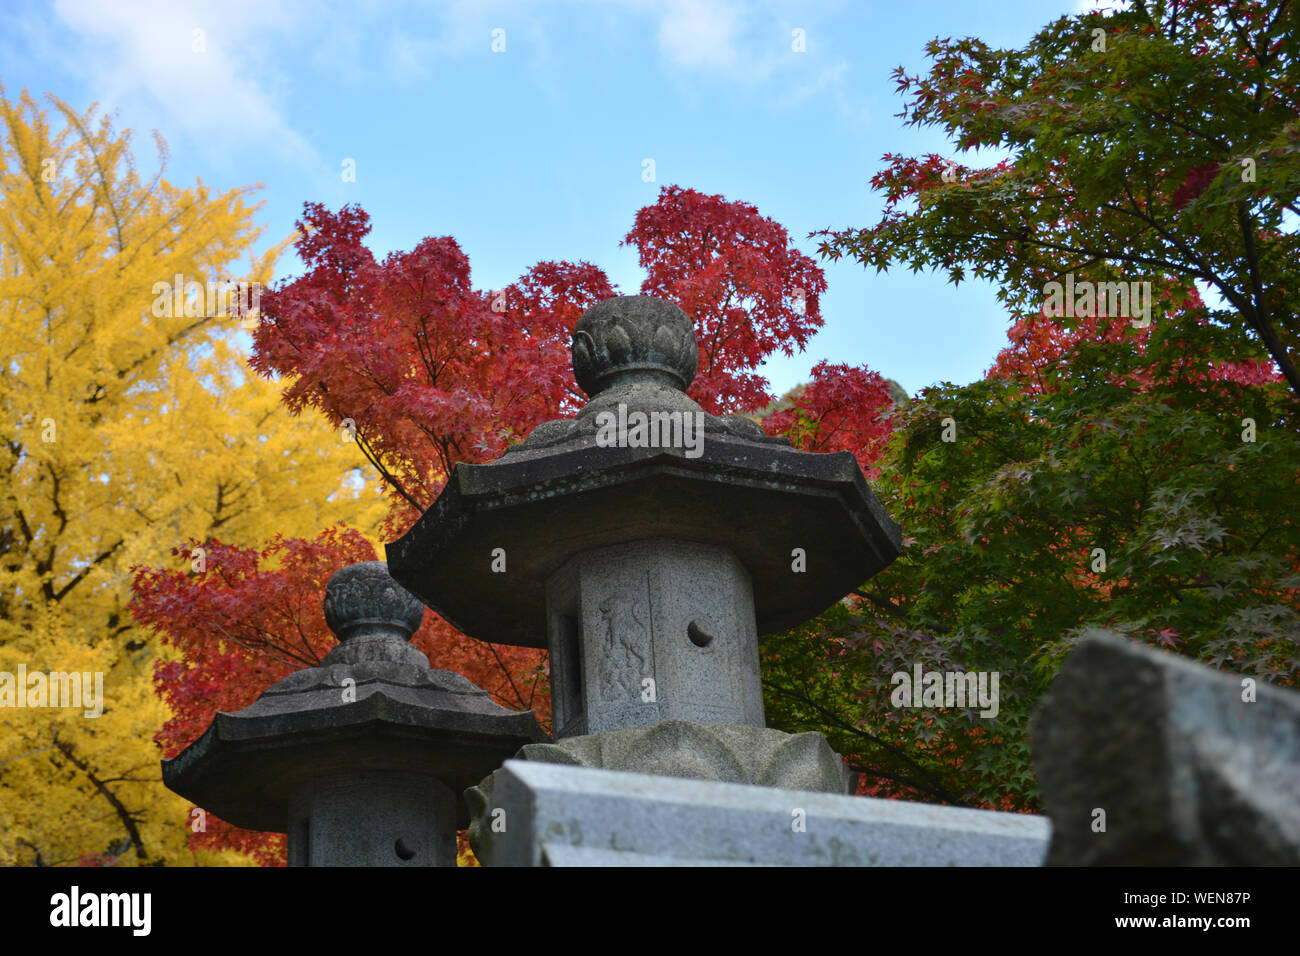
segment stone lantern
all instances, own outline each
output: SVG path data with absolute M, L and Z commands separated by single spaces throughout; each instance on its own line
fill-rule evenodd
M 441 496 L 406 536 L 387 546 L 390 569 L 401 583 L 466 634 L 486 641 L 550 649 L 554 722 L 557 739 L 648 725 L 667 719 L 764 727 L 757 636 L 803 623 L 861 584 L 900 554 L 900 531 L 873 495 L 851 453 L 813 454 L 796 450 L 745 417 L 708 415 L 684 393 L 697 371 L 697 349 L 692 322 L 680 308 L 662 300 L 637 295 L 606 300 L 585 313 L 574 332 L 573 365 L 577 383 L 591 399 L 575 418 L 544 423 L 497 461 L 482 465 L 458 464 Z
M 757 635 L 791 628 L 815 616 L 890 563 L 901 552 L 901 532 L 874 496 L 851 453 L 803 453 L 745 417 L 710 415 L 685 394 L 698 369 L 693 321 L 677 305 L 635 295 L 607 300 L 588 310 L 575 327 L 572 350 L 575 379 L 590 400 L 574 418 L 546 422 L 493 463 L 457 465 L 440 497 L 403 538 L 386 546 L 394 578 L 460 630 L 483 641 L 549 649 L 555 743 L 522 747 L 519 758 L 842 794 L 850 783 L 843 763 L 819 734 L 791 735 L 765 728 Z M 478 816 L 491 804 L 491 779 L 466 795 Z M 490 837 L 481 826 L 470 828 L 476 851 L 490 863 Z
M 384 562 L 365 562 L 340 569 L 329 580 L 324 606 L 326 621 L 340 642 L 317 667 L 300 670 L 280 680 L 243 711 L 219 713 L 204 735 L 162 766 L 165 785 L 207 811 L 246 829 L 288 833 L 290 866 L 455 866 L 457 830 L 470 822 L 460 792 L 494 770 L 521 746 L 546 739 L 531 713 L 506 710 L 460 674 L 430 669 L 428 659 L 408 641 L 421 622 L 424 606 L 391 578 Z

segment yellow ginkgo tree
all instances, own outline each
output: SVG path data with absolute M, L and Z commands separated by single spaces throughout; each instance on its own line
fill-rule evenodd
M 88 861 L 163 865 L 240 861 L 187 850 L 190 805 L 162 786 L 155 735 L 168 717 L 152 686 L 154 664 L 166 651 L 127 612 L 130 566 L 202 563 L 187 543 L 214 539 L 249 547 L 281 534 L 311 536 L 327 525 L 345 522 L 373 536 L 384 509 L 376 491 L 359 480 L 362 456 L 321 417 L 289 414 L 276 384 L 249 371 L 237 345 L 238 329 L 258 317 L 249 306 L 285 244 L 256 257 L 251 186 L 220 192 L 201 185 L 179 190 L 165 182 L 166 143 L 156 136 L 161 169 L 147 183 L 137 176 L 128 133 L 50 96 L 56 123 L 26 91 L 14 101 L 0 85 L 0 865 L 70 865 Z M 239 261 L 251 262 L 233 289 L 226 281 Z

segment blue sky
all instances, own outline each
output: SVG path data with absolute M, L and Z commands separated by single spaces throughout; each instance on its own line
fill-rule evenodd
M 157 168 L 150 130 L 158 129 L 169 144 L 168 180 L 177 186 L 202 181 L 222 189 L 260 182 L 262 250 L 289 234 L 304 202 L 359 203 L 372 217 L 371 247 L 379 257 L 431 235 L 452 235 L 468 254 L 478 288 L 500 288 L 540 259 L 588 260 L 604 268 L 623 293 L 636 293 L 642 276 L 633 248 L 619 246 L 639 208 L 656 200 L 661 185 L 675 184 L 748 202 L 786 227 L 802 251 L 815 255 L 814 229 L 873 225 L 882 205 L 868 183 L 886 153 L 956 155 L 939 131 L 903 127 L 891 72 L 899 64 L 910 74 L 926 69 L 925 43 L 936 36 L 978 36 L 994 46 L 1021 46 L 1043 25 L 1080 7 L 1078 0 L 1039 0 L 782 3 L 621 0 L 538 3 L 226 1 L 216 3 L 59 0 L 53 3 L 6 3 L 0 41 L 0 78 L 10 95 L 53 93 L 80 111 L 95 102 L 134 132 L 133 147 L 143 177 Z M 914 392 L 937 381 L 969 382 L 981 377 L 1004 342 L 1009 322 L 989 285 L 897 270 L 880 275 L 845 261 L 823 264 L 830 289 L 821 303 L 826 324 L 804 353 L 774 357 L 763 369 L 777 394 L 800 382 L 819 359 L 868 365 Z M 293 255 L 282 258 L 276 278 L 302 271 Z M 794 52 L 794 30 L 803 30 L 806 51 Z M 643 179 L 646 159 L 654 160 L 655 182 Z M 355 182 L 342 175 L 349 159 L 355 164 Z

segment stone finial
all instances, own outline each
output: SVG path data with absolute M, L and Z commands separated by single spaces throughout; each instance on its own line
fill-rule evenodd
M 424 611 L 423 603 L 393 579 L 384 560 L 351 564 L 335 572 L 328 582 L 323 606 L 326 622 L 341 643 L 360 638 L 395 638 L 408 641 L 421 624 Z
M 603 301 L 586 312 L 575 327 L 572 346 L 573 367 L 577 384 L 590 398 L 617 384 L 639 382 L 660 384 L 685 391 L 697 374 L 698 352 L 692 319 L 674 303 L 646 296 L 622 296 Z

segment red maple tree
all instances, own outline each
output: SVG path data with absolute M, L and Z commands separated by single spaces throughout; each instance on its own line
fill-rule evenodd
M 491 461 L 536 425 L 572 406 L 573 391 L 564 375 L 570 330 L 584 309 L 616 293 L 603 271 L 587 263 L 542 262 L 505 290 L 478 291 L 471 285 L 469 260 L 452 237 L 426 238 L 410 252 L 395 252 L 379 263 L 362 242 L 369 231 L 368 215 L 352 206 L 335 215 L 318 204 L 308 204 L 297 249 L 309 269 L 303 276 L 266 292 L 251 361 L 257 371 L 290 379 L 284 398 L 293 411 L 314 406 L 340 428 L 348 429 L 385 484 L 394 506 L 388 530 L 398 536 L 433 502 L 456 463 Z
M 677 303 L 695 320 L 700 353 L 698 374 L 688 394 L 710 413 L 727 414 L 757 410 L 770 402 L 766 380 L 755 371 L 764 358 L 779 349 L 790 356 L 797 346 L 801 352 L 823 322 L 819 309 L 820 295 L 827 290 L 823 271 L 815 262 L 792 245 L 785 227 L 761 215 L 754 206 L 674 186 L 662 187 L 658 203 L 641 209 L 622 244 L 637 246 L 641 266 L 647 271 L 641 292 Z
M 1076 317 L 1069 323 L 1040 312 L 1015 322 L 1008 333 L 1009 345 L 999 352 L 986 377 L 1015 381 L 1023 391 L 1040 393 L 1052 390 L 1047 371 L 1083 347 L 1124 345 L 1145 359 L 1121 378 L 1141 387 L 1178 377 L 1203 383 L 1229 381 L 1248 386 L 1285 381 L 1273 362 L 1266 358 L 1223 359 L 1214 357 L 1214 351 L 1195 347 L 1186 335 L 1181 336 L 1181 345 L 1170 362 L 1168 349 L 1158 361 L 1149 351 L 1154 326 L 1136 327 L 1131 317 L 1109 316 L 1100 308 L 1095 316 Z M 1168 285 L 1157 297 L 1180 326 L 1192 325 L 1204 330 L 1209 323 L 1200 294 L 1193 288 L 1183 299 L 1175 300 L 1179 292 Z
M 873 479 L 879 476 L 878 460 L 892 431 L 891 422 L 893 403 L 888 383 L 877 373 L 864 366 L 852 367 L 845 364 L 832 364 L 823 360 L 813 368 L 811 381 L 795 399 L 792 407 L 775 412 L 763 420 L 764 427 L 770 434 L 786 436 L 796 447 L 813 452 L 849 451 L 854 454 L 867 477 Z

